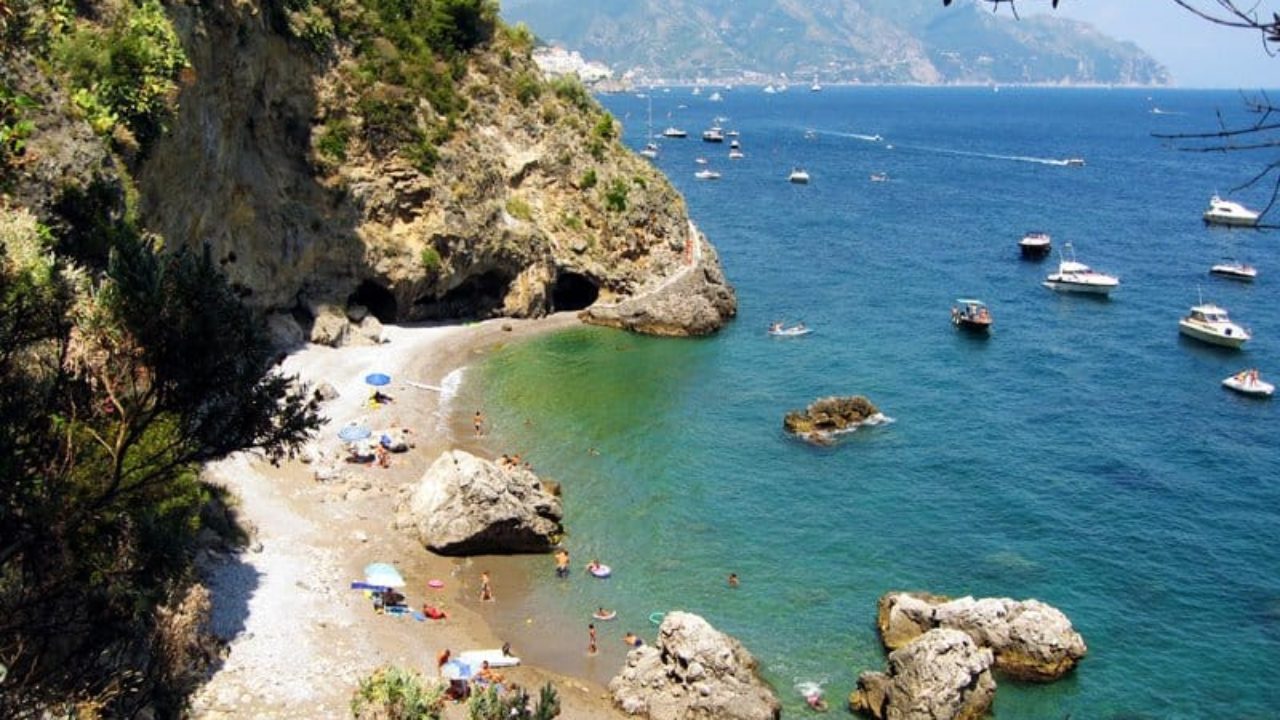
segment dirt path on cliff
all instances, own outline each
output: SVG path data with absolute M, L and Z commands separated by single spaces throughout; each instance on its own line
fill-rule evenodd
M 458 601 L 462 593 L 475 593 L 478 573 L 472 560 L 435 557 L 405 533 L 393 529 L 394 511 L 404 487 L 415 481 L 439 454 L 453 445 L 448 432 L 448 394 L 435 391 L 451 373 L 483 357 L 493 346 L 521 337 L 578 324 L 572 315 L 533 321 L 500 320 L 470 326 L 387 328 L 383 346 L 335 349 L 311 345 L 285 359 L 283 370 L 314 384 L 330 382 L 340 395 L 321 406 L 329 422 L 309 449 L 310 463 L 295 460 L 277 467 L 242 454 L 205 468 L 207 480 L 227 487 L 238 499 L 237 515 L 255 531 L 250 548 L 240 553 L 203 553 L 197 561 L 214 596 L 214 631 L 229 642 L 228 651 L 207 683 L 192 698 L 192 715 L 197 718 L 345 718 L 358 681 L 382 665 L 395 664 L 435 676 L 435 655 L 446 647 L 456 652 L 502 645 L 480 618 Z M 416 445 L 406 453 L 393 455 L 391 467 L 340 464 L 340 476 L 319 482 L 316 471 L 342 446 L 336 430 L 352 420 L 374 429 L 410 427 Z M 447 620 L 420 622 L 410 618 L 374 614 L 370 600 L 348 586 L 370 562 L 393 562 L 405 577 L 409 605 L 419 609 L 426 599 L 450 613 Z M 621 718 L 602 687 L 524 666 L 506 672 L 508 680 L 533 690 L 549 680 L 559 688 L 565 719 Z M 374 371 L 390 374 L 394 381 L 384 390 L 395 399 L 391 404 L 370 408 L 364 376 Z M 449 704 L 446 718 L 466 718 L 465 705 Z M 444 580 L 443 590 L 428 590 L 426 580 Z

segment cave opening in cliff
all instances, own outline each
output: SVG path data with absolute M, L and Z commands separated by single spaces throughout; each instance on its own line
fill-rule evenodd
M 563 270 L 558 272 L 555 281 L 550 290 L 551 306 L 552 312 L 581 310 L 590 306 L 598 299 L 599 289 L 596 283 L 586 276 L 579 273 Z
M 383 323 L 391 323 L 396 321 L 398 316 L 398 309 L 396 300 L 392 292 L 378 283 L 371 280 L 364 280 L 347 299 L 348 305 L 356 304 L 366 307 L 374 317 Z
M 499 314 L 514 277 L 499 270 L 490 270 L 485 273 L 467 278 L 463 283 L 439 298 L 423 297 L 415 301 L 416 308 L 414 316 L 423 319 L 453 319 L 486 318 Z

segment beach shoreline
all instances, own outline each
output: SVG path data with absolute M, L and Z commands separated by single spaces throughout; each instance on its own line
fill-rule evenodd
M 460 371 L 507 343 L 581 325 L 574 314 L 564 313 L 537 320 L 498 319 L 467 325 L 387 326 L 383 345 L 337 348 L 309 345 L 285 357 L 280 371 L 316 386 L 329 382 L 339 395 L 320 406 L 328 421 L 307 447 L 306 458 L 273 465 L 242 453 L 204 468 L 205 479 L 230 490 L 239 519 L 253 530 L 249 547 L 239 552 L 204 552 L 196 561 L 213 597 L 213 629 L 229 646 L 208 680 L 192 697 L 192 716 L 199 718 L 267 717 L 282 718 L 346 717 L 358 681 L 383 665 L 394 664 L 434 677 L 437 652 L 500 647 L 504 640 L 495 635 L 486 608 L 475 599 L 480 570 L 495 568 L 495 594 L 505 613 L 528 592 L 530 558 L 445 558 L 430 553 L 405 531 L 394 529 L 395 509 L 405 492 L 443 451 L 459 447 L 489 458 L 497 454 L 457 420 L 464 411 L 451 406 Z M 340 464 L 340 478 L 321 481 L 317 472 L 342 448 L 337 429 L 355 421 L 377 432 L 385 428 L 409 428 L 414 448 L 391 456 L 391 466 Z M 348 589 L 369 562 L 393 562 L 405 577 L 407 602 L 416 610 L 426 601 L 449 612 L 448 620 L 419 622 L 412 618 L 377 615 L 362 591 Z M 509 680 L 533 691 L 549 680 L 560 690 L 564 718 L 621 718 L 601 685 L 526 664 L 505 672 Z M 389 374 L 393 381 L 382 389 L 394 401 L 373 407 L 364 375 L 374 372 Z M 466 717 L 465 704 L 450 703 L 445 718 Z M 443 579 L 444 589 L 427 589 L 427 579 Z M 452 375 L 454 388 L 441 388 L 443 379 Z

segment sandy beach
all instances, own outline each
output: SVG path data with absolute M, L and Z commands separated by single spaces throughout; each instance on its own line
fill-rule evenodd
M 360 678 L 389 663 L 413 669 L 433 678 L 437 652 L 500 647 L 504 639 L 495 637 L 477 610 L 478 574 L 491 566 L 485 559 L 442 558 L 431 554 L 407 534 L 392 527 L 401 493 L 445 450 L 455 447 L 486 448 L 452 429 L 448 398 L 463 369 L 502 343 L 579 324 L 571 313 L 538 320 L 495 320 L 466 326 L 386 327 L 383 345 L 335 349 L 311 345 L 286 357 L 281 369 L 313 385 L 331 383 L 339 395 L 320 406 L 328 421 L 300 459 L 276 467 L 243 453 L 205 468 L 206 479 L 229 489 L 238 500 L 237 515 L 253 532 L 249 548 L 240 553 L 203 553 L 198 562 L 214 596 L 214 631 L 229 642 L 228 651 L 208 682 L 193 696 L 192 711 L 197 718 L 349 718 L 349 702 Z M 391 455 L 391 466 L 341 463 L 341 478 L 318 481 L 316 471 L 343 449 L 337 431 L 351 421 L 373 429 L 408 428 L 414 445 L 408 452 Z M 378 615 L 362 592 L 348 588 L 370 562 L 393 562 L 405 578 L 408 604 L 417 610 L 426 601 L 449 612 L 447 620 L 419 622 L 410 617 Z M 523 664 L 505 673 L 509 681 L 534 690 L 550 679 L 560 691 L 564 718 L 625 717 L 613 709 L 604 687 Z M 520 560 L 492 558 L 498 603 L 518 602 L 526 573 L 509 572 Z M 371 407 L 365 374 L 388 373 L 393 381 L 383 389 L 394 401 Z M 465 718 L 465 704 L 450 704 L 445 717 Z M 428 579 L 442 579 L 443 589 L 428 589 Z

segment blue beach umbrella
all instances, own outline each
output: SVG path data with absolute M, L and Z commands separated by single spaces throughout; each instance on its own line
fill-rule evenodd
M 403 587 L 406 583 L 397 569 L 390 563 L 377 562 L 367 565 L 364 569 L 365 583 L 387 587 Z
M 446 679 L 453 680 L 467 680 L 471 678 L 473 674 L 471 667 L 468 664 L 456 659 L 444 663 L 441 667 L 441 676 Z
M 345 426 L 338 432 L 338 437 L 342 440 L 348 442 L 353 442 L 365 439 L 371 436 L 371 430 L 367 428 L 353 423 Z
M 365 376 L 365 382 L 371 386 L 378 387 L 387 385 L 392 381 L 389 375 L 382 373 L 372 373 Z

